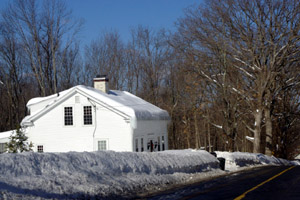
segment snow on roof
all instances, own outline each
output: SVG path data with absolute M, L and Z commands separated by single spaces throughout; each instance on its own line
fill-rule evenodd
M 167 111 L 163 110 L 156 106 L 130 93 L 125 91 L 111 90 L 107 93 L 105 93 L 92 87 L 85 86 L 81 85 L 78 85 L 67 90 L 60 92 L 59 95 L 56 94 L 45 97 L 40 97 L 32 99 L 27 103 L 27 107 L 28 106 L 36 104 L 43 102 L 47 100 L 54 99 L 47 104 L 40 112 L 44 110 L 49 106 L 70 93 L 75 90 L 84 95 L 92 97 L 94 99 L 103 103 L 109 107 L 117 110 L 134 119 L 141 120 L 169 120 L 170 118 Z M 22 123 L 31 118 L 31 116 L 23 120 Z
M 104 102 L 110 106 L 127 114 L 131 117 L 136 117 L 137 119 L 150 120 L 156 119 L 165 120 L 169 120 L 169 116 L 167 112 L 168 111 L 163 110 L 156 106 L 130 93 L 125 91 L 111 90 L 107 93 L 105 93 L 101 91 L 91 87 L 79 85 L 80 86 L 75 86 L 77 87 L 100 100 Z
M 58 96 L 59 93 L 59 96 L 62 95 L 66 94 L 69 90 L 70 92 L 70 89 L 66 90 L 63 91 L 56 94 L 51 95 L 44 97 L 36 97 L 29 100 L 26 105 L 29 106 L 40 103 L 44 101 L 46 101 L 52 99 L 56 99 Z
M 11 134 L 15 132 L 15 130 L 9 130 L 11 131 L 1 132 L 0 133 L 0 139 L 8 138 L 12 135 Z

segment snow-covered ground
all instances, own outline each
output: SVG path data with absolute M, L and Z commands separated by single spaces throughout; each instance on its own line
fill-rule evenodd
M 36 153 L 0 154 L 0 199 L 73 199 L 124 198 L 128 198 L 137 193 L 143 193 L 149 191 L 162 189 L 174 184 L 182 184 L 227 173 L 219 169 L 219 163 L 217 159 L 206 151 L 186 150 L 163 151 L 165 152 L 145 153 L 117 152 L 110 151 L 88 152 L 79 153 L 75 152 L 63 153 Z M 278 165 L 294 165 L 299 163 L 284 160 L 265 156 L 260 154 L 217 152 L 218 156 L 226 158 L 226 171 L 238 170 L 240 167 L 271 164 Z

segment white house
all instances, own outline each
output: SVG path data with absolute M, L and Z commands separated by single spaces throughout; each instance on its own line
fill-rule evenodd
M 9 136 L 10 138 L 11 134 L 15 134 L 16 131 L 14 130 L 10 130 L 12 131 L 1 132 L 0 135 L 0 153 L 6 152 L 5 151 L 5 143 L 9 142 Z
M 129 151 L 160 151 L 168 149 L 168 144 L 167 125 L 170 119 L 167 112 L 148 102 L 128 92 L 124 91 L 108 90 L 107 84 L 108 80 L 105 75 L 94 79 L 94 88 L 80 85 L 50 96 L 31 99 L 27 104 L 29 115 L 22 120 L 21 125 L 24 129 L 28 137 L 28 141 L 33 143 L 34 147 L 34 151 L 41 152 L 95 151 L 100 150 Z

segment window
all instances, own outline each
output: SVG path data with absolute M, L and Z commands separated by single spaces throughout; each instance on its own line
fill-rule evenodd
M 80 103 L 80 96 L 75 96 L 75 103 Z
M 73 124 L 73 108 L 71 107 L 65 107 L 64 110 L 64 116 L 65 126 L 72 126 Z
M 141 152 L 145 151 L 144 150 L 143 138 L 141 138 Z
M 92 123 L 92 107 L 90 106 L 85 106 L 83 107 L 84 109 L 84 125 L 91 125 Z
M 38 145 L 37 148 L 37 152 L 41 153 L 44 152 L 43 149 L 43 145 Z
M 158 151 L 160 151 L 160 136 L 158 136 Z
M 107 141 L 105 140 L 101 140 L 99 141 L 98 142 L 98 151 L 105 150 L 107 150 Z
M 165 140 L 164 142 L 164 136 L 162 136 L 162 151 L 166 150 L 165 149 L 165 142 L 164 144 Z
M 138 139 L 136 139 L 135 142 L 136 152 L 138 152 Z
M 5 143 L 0 143 L 0 153 L 4 153 L 5 151 Z

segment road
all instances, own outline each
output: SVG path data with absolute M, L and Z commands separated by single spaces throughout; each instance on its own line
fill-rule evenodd
M 234 199 L 238 200 L 241 199 L 245 200 L 250 199 L 285 199 L 283 200 L 292 199 L 300 199 L 300 166 L 291 167 L 281 166 L 266 166 L 236 173 L 221 177 L 212 180 L 196 183 L 195 184 L 172 190 L 166 191 L 162 193 L 151 196 L 140 198 L 143 199 L 150 199 L 154 200 L 161 199 L 165 200 L 168 199 L 179 199 L 183 200 L 188 199 L 203 199 L 207 200 L 218 199 Z

